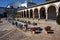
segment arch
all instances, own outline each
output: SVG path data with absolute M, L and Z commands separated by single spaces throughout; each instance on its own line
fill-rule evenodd
M 54 4 L 50 4 L 47 9 L 47 11 L 49 7 L 52 6 L 54 6 L 57 10 L 57 6 Z
M 26 11 L 24 11 L 24 19 L 26 16 Z
M 40 18 L 42 19 L 46 19 L 46 11 L 44 7 L 41 7 L 40 10 Z
M 56 19 L 56 13 L 57 15 L 56 11 L 56 7 L 52 5 L 50 6 L 49 7 L 47 11 L 48 15 L 48 19 L 52 19 L 52 20 Z
M 29 18 L 29 13 L 28 15 L 29 11 L 27 9 L 27 18 Z
M 36 18 L 40 17 L 38 15 L 38 9 L 36 7 L 34 10 L 34 14 L 35 18 Z
M 33 10 L 31 8 L 30 13 L 30 18 L 33 18 Z

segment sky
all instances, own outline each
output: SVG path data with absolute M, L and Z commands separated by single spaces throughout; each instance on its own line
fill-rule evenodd
M 0 7 L 5 7 L 10 3 L 18 1 L 16 0 L 0 0 Z M 39 4 L 45 2 L 45 0 L 31 0 L 34 2 Z M 26 0 L 19 0 L 20 2 L 24 2 Z

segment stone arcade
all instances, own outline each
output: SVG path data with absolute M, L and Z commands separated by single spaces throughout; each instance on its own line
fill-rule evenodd
M 22 9 L 17 11 L 17 13 L 19 13 L 20 18 L 19 16 L 20 20 L 22 18 L 28 19 L 26 18 L 33 19 L 40 19 L 51 20 L 55 20 L 57 15 L 58 15 L 59 12 L 60 14 L 60 1 L 51 1 L 49 2 L 45 2 L 45 3 L 34 6 L 28 8 Z

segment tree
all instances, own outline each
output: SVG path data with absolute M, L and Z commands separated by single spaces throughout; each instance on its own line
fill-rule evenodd
M 17 12 L 16 15 L 17 19 L 19 16 L 19 14 Z
M 60 26 L 60 14 L 59 14 L 56 19 L 57 24 L 59 24 Z

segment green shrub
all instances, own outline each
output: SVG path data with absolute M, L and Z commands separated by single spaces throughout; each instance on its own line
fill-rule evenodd
M 59 14 L 56 19 L 57 24 L 59 24 L 60 26 L 60 14 Z
M 19 14 L 17 12 L 16 15 L 17 19 L 19 16 Z

